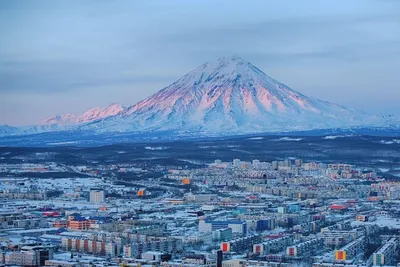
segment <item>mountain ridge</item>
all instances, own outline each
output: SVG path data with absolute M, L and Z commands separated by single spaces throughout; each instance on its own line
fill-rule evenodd
M 68 130 L 89 131 L 101 133 L 110 132 L 147 132 L 179 130 L 197 132 L 201 131 L 207 133 L 220 135 L 243 134 L 264 132 L 301 131 L 309 130 L 384 124 L 388 119 L 381 116 L 375 116 L 337 104 L 307 96 L 272 78 L 250 63 L 238 57 L 225 57 L 213 62 L 205 63 L 191 71 L 173 83 L 150 96 L 128 107 L 124 107 L 118 104 L 112 104 L 104 108 L 93 108 L 80 115 L 67 114 L 51 117 L 32 127 L 0 127 L 0 134 L 4 135 L 17 134 L 24 134 Z
M 113 103 L 105 107 L 95 107 L 90 109 L 79 115 L 69 113 L 61 115 L 52 116 L 40 122 L 40 125 L 59 124 L 74 124 L 85 123 L 106 118 L 110 116 L 114 116 L 125 109 L 121 104 Z
M 204 64 L 185 75 L 180 79 L 151 96 L 126 109 L 117 116 L 108 118 L 98 123 L 104 131 L 144 131 L 169 130 L 181 128 L 195 131 L 200 130 L 213 132 L 222 131 L 229 133 L 240 133 L 287 130 L 321 128 L 354 125 L 361 125 L 366 114 L 362 112 L 357 112 L 337 104 L 308 97 L 296 91 L 268 76 L 252 64 L 237 57 L 221 58 L 215 62 L 209 62 Z M 92 125 L 84 125 L 81 129 L 86 129 Z M 339 123 L 341 119 L 350 123 Z M 301 118 L 300 124 L 295 122 Z M 294 120 L 293 116 L 298 116 Z

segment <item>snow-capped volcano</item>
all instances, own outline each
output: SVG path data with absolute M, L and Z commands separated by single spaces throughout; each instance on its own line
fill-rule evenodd
M 124 110 L 117 115 L 108 118 L 102 121 L 87 125 L 82 128 L 90 128 L 94 126 L 105 131 L 120 131 L 199 130 L 214 133 L 244 133 L 278 131 L 314 129 L 358 125 L 362 124 L 367 117 L 364 113 L 351 110 L 339 105 L 308 97 L 269 77 L 258 68 L 238 57 L 230 57 L 228 58 L 221 58 L 217 61 L 203 64 L 172 84 L 153 95 Z
M 75 130 L 99 133 L 116 132 L 134 132 L 181 131 L 194 134 L 229 135 L 234 134 L 322 129 L 372 125 L 384 125 L 388 120 L 380 116 L 371 116 L 359 111 L 352 110 L 340 105 L 305 96 L 272 78 L 250 63 L 238 57 L 219 58 L 216 62 L 206 63 L 195 69 L 175 82 L 149 97 L 129 107 L 125 108 L 118 104 L 113 104 L 104 108 L 94 108 L 80 115 L 67 114 L 49 118 L 37 126 L 20 128 L 5 126 L 0 127 L 0 135 L 25 134 L 54 131 Z

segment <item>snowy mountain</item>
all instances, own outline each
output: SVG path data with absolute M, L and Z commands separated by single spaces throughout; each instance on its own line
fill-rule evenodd
M 16 127 L 5 125 L 0 125 L 0 136 L 15 135 L 23 135 L 58 131 L 71 130 L 75 129 L 80 125 L 94 121 L 104 119 L 108 117 L 113 116 L 124 110 L 123 106 L 119 104 L 112 104 L 106 107 L 99 107 L 93 108 L 87 111 L 82 114 L 77 115 L 68 113 L 66 114 L 53 116 L 44 120 L 37 125 L 32 126 Z
M 0 125 L 0 136 L 3 136 L 15 134 L 17 131 L 18 133 L 18 128 L 16 127 L 11 126 L 7 125 Z
M 41 122 L 40 121 L 40 125 L 51 125 L 55 124 L 66 125 L 75 124 L 76 122 L 77 116 L 73 114 L 68 113 L 66 114 L 53 116 L 46 119 Z
M 125 109 L 122 105 L 115 103 L 103 108 L 101 107 L 97 107 L 89 110 L 80 115 L 68 114 L 54 116 L 47 119 L 41 122 L 40 125 L 51 125 L 55 124 L 60 125 L 65 125 L 82 124 L 87 123 L 93 121 L 104 119 L 108 117 L 113 116 L 119 113 Z
M 97 129 L 102 132 L 113 131 L 158 131 L 163 130 L 200 131 L 213 134 L 228 134 L 303 130 L 357 126 L 381 121 L 379 117 L 375 117 L 332 103 L 308 97 L 271 78 L 250 63 L 236 57 L 222 58 L 215 62 L 207 63 L 200 66 L 172 84 L 153 95 L 124 110 L 117 115 L 98 122 L 82 126 L 81 129 Z
M 0 127 L 0 135 L 23 134 L 69 130 L 77 132 L 107 133 L 114 132 L 140 133 L 165 131 L 204 135 L 225 135 L 267 132 L 300 131 L 319 129 L 326 129 L 367 126 L 365 125 L 383 126 L 394 119 L 381 116 L 374 116 L 336 104 L 306 96 L 273 79 L 247 61 L 237 57 L 219 58 L 216 62 L 206 63 L 195 69 L 164 89 L 132 106 L 125 108 L 116 103 L 104 108 L 94 108 L 80 115 L 67 114 L 48 118 L 37 126 L 17 128 L 6 126 Z

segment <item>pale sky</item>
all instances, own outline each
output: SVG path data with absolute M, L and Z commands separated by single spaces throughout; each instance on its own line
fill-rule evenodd
M 203 63 L 225 56 L 239 56 L 257 66 L 268 75 L 306 95 L 341 104 L 373 113 L 388 113 L 400 115 L 400 1 L 394 0 L 266 0 L 254 1 L 217 0 L 145 1 L 124 0 L 112 1 L 13 0 L 0 2 L 0 124 L 19 125 L 34 124 L 50 116 L 66 113 L 78 113 L 97 106 L 105 106 L 114 102 L 129 106 L 161 89 Z

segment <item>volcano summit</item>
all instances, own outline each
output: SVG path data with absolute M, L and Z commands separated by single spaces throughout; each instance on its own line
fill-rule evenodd
M 177 130 L 200 131 L 219 134 L 226 134 L 304 130 L 363 125 L 369 118 L 365 113 L 352 110 L 340 105 L 308 97 L 275 80 L 250 63 L 238 57 L 230 57 L 228 58 L 221 58 L 217 61 L 203 64 L 172 84 L 153 95 L 124 110 L 116 116 L 112 116 L 104 120 L 86 125 L 82 129 L 91 129 L 94 125 L 102 124 L 98 127 L 104 131 L 144 131 Z
M 74 124 L 60 125 L 58 120 L 51 120 L 47 122 L 46 127 L 41 127 L 3 128 L 4 135 L 35 133 L 42 131 L 56 131 L 75 130 L 99 133 L 112 132 L 134 132 L 181 131 L 217 135 L 226 135 L 271 132 L 293 131 L 361 126 L 369 125 L 383 122 L 380 117 L 368 115 L 366 113 L 350 109 L 340 105 L 305 96 L 272 78 L 250 63 L 238 57 L 219 58 L 216 62 L 206 63 L 195 69 L 170 85 L 151 96 L 129 107 L 123 108 L 117 104 L 118 109 L 113 108 L 111 112 L 102 112 L 98 118 L 91 116 L 89 120 L 74 120 Z M 57 117 L 63 118 L 65 114 Z

